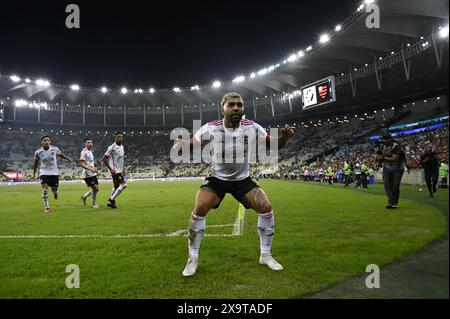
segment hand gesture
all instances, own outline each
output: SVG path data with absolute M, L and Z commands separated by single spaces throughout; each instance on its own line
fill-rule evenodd
M 174 149 L 179 149 L 187 142 L 179 138 L 176 138 L 174 141 L 174 143 L 172 147 Z
M 284 139 L 288 140 L 290 138 L 294 135 L 294 130 L 289 125 L 285 124 L 285 125 L 281 130 L 281 135 Z

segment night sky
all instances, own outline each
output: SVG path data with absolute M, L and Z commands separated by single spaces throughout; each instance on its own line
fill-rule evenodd
M 230 80 L 241 74 L 245 75 L 287 58 L 289 54 L 305 47 L 315 41 L 322 32 L 332 29 L 358 7 L 360 1 L 352 0 L 326 1 L 247 1 L 166 1 L 69 1 L 0 1 L 0 73 L 34 77 L 44 77 L 55 83 L 68 84 L 77 83 L 85 87 L 99 87 L 105 85 L 111 88 L 118 88 L 125 85 L 130 88 L 167 88 L 209 84 L 216 80 Z M 64 8 L 71 3 L 79 4 L 81 14 L 81 29 L 66 29 L 65 22 L 67 15 Z

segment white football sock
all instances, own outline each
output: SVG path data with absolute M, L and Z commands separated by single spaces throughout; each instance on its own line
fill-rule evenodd
M 273 211 L 265 214 L 259 214 L 258 219 L 258 231 L 260 238 L 260 246 L 261 254 L 270 254 L 274 233 L 274 216 Z
M 48 192 L 48 189 L 43 189 L 42 192 L 42 197 L 44 202 L 44 206 L 45 208 L 49 208 Z
M 93 191 L 92 196 L 92 204 L 95 206 L 96 205 L 97 193 L 94 193 Z
M 111 200 L 115 200 L 115 198 L 121 194 L 121 192 L 128 186 L 125 184 L 123 184 L 119 186 L 111 197 Z
M 92 195 L 92 190 L 90 190 L 84 194 L 83 197 L 84 200 L 88 197 Z
M 206 225 L 206 217 L 202 217 L 192 214 L 189 223 L 189 231 L 188 244 L 189 256 L 198 257 L 201 241 L 205 231 Z
M 113 187 L 110 195 L 110 198 L 113 196 L 116 190 L 117 189 Z

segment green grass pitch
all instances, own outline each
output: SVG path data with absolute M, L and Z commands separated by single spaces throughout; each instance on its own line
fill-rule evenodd
M 106 208 L 106 201 L 111 189 L 111 184 L 102 183 L 98 200 L 100 209 L 83 206 L 80 197 L 87 189 L 83 184 L 60 184 L 60 197 L 57 202 L 50 196 L 51 214 L 43 214 L 40 185 L 0 187 L 0 298 L 300 298 L 329 287 L 351 276 L 363 273 L 368 264 L 384 265 L 424 246 L 434 240 L 447 234 L 446 218 L 439 210 L 427 204 L 426 192 L 419 193 L 415 187 L 403 186 L 404 192 L 416 192 L 418 200 L 401 199 L 399 210 L 386 210 L 381 185 L 372 186 L 369 190 L 357 191 L 338 185 L 332 186 L 272 180 L 259 182 L 268 195 L 274 207 L 276 228 L 273 246 L 273 256 L 286 268 L 280 272 L 271 271 L 268 267 L 259 265 L 259 242 L 256 212 L 246 210 L 243 236 L 231 236 L 233 229 L 232 225 L 237 217 L 238 204 L 230 195 L 226 196 L 220 208 L 209 213 L 207 220 L 208 227 L 206 233 L 220 236 L 204 237 L 201 247 L 198 272 L 194 277 L 184 278 L 181 274 L 187 258 L 187 240 L 185 235 L 168 237 L 160 236 L 186 229 L 196 193 L 201 181 L 157 182 L 129 182 L 129 186 L 117 199 L 118 210 Z M 80 267 L 80 289 L 69 289 L 65 287 L 66 267 L 71 263 Z M 8 238 L 8 236 L 37 235 L 62 236 L 53 238 Z M 435 200 L 448 201 L 448 190 L 440 190 Z M 117 237 L 117 235 L 143 235 L 154 235 L 154 237 Z

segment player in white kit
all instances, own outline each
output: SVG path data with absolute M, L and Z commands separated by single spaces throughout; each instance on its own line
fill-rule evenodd
M 81 198 L 85 206 L 88 197 L 92 196 L 92 200 L 93 208 L 99 208 L 96 201 L 99 190 L 97 175 L 98 170 L 95 166 L 95 161 L 94 156 L 92 152 L 93 142 L 91 138 L 85 138 L 85 148 L 81 151 L 80 158 L 80 165 L 83 169 L 82 175 L 85 182 L 90 189 Z
M 126 173 L 124 167 L 124 148 L 122 144 L 123 138 L 123 133 L 118 131 L 115 134 L 115 143 L 109 146 L 103 157 L 103 162 L 109 170 L 112 176 L 114 186 L 111 193 L 107 206 L 113 208 L 117 208 L 115 200 L 122 192 L 128 186 L 124 177 Z
M 229 193 L 247 208 L 253 208 L 258 214 L 258 230 L 260 238 L 260 249 L 261 253 L 259 263 L 267 266 L 273 270 L 280 270 L 284 268 L 271 256 L 271 248 L 274 232 L 274 215 L 270 201 L 264 191 L 250 178 L 249 171 L 248 155 L 244 155 L 243 162 L 216 161 L 217 156 L 213 156 L 206 181 L 197 192 L 195 204 L 189 223 L 188 250 L 189 254 L 187 263 L 182 276 L 191 276 L 195 274 L 198 266 L 198 256 L 201 242 L 206 226 L 206 215 L 211 208 L 218 208 L 225 195 Z M 203 136 L 213 135 L 215 139 L 219 137 L 213 147 L 233 149 L 233 157 L 237 151 L 235 145 L 239 141 L 243 144 L 248 144 L 246 137 L 249 131 L 253 130 L 260 140 L 268 142 L 271 138 L 261 126 L 250 120 L 242 119 L 244 112 L 243 98 L 237 93 L 232 92 L 224 95 L 221 104 L 221 111 L 224 118 L 204 125 L 194 136 L 190 143 L 201 143 Z M 281 131 L 281 135 L 278 142 L 279 148 L 283 146 L 294 133 L 292 129 L 286 125 Z M 174 141 L 174 147 L 180 147 L 186 142 L 179 139 Z M 221 153 L 213 148 L 212 153 Z
M 35 180 L 37 167 L 39 166 L 39 175 L 41 180 L 42 190 L 42 196 L 44 203 L 44 212 L 46 213 L 50 212 L 50 209 L 48 197 L 48 187 L 50 186 L 56 200 L 58 199 L 59 171 L 57 161 L 57 156 L 65 159 L 71 164 L 71 159 L 65 156 L 58 147 L 50 145 L 50 137 L 46 135 L 40 138 L 42 147 L 37 150 L 34 155 L 33 176 Z

